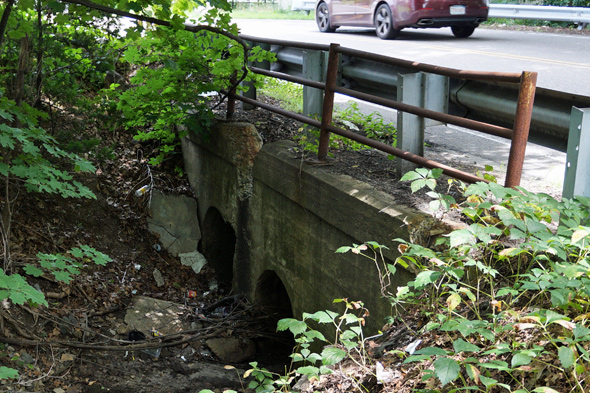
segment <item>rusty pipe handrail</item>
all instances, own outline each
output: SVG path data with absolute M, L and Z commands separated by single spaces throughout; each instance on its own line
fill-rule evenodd
M 420 107 L 414 106 L 400 102 L 383 98 L 341 87 L 333 87 L 334 92 L 342 94 L 369 102 L 377 104 L 419 116 L 463 127 L 468 128 L 488 134 L 502 137 L 508 139 L 512 139 L 513 130 L 490 124 L 430 110 Z
M 306 79 L 294 76 L 284 73 L 262 69 L 257 67 L 249 67 L 250 71 L 254 72 L 254 73 L 266 76 L 273 77 L 284 80 L 323 90 L 325 89 L 325 83 Z
M 487 181 L 481 178 L 422 157 L 337 127 L 332 125 L 334 94 L 338 93 L 412 114 L 498 136 L 512 140 L 505 183 L 507 187 L 519 186 L 532 112 L 537 74 L 533 72 L 511 73 L 465 71 L 404 60 L 342 47 L 338 44 L 331 44 L 328 49 L 328 63 L 325 83 L 310 80 L 278 72 L 253 67 L 249 68 L 255 73 L 277 78 L 324 90 L 324 97 L 321 121 L 297 114 L 248 98 L 232 94 L 231 97 L 245 102 L 320 128 L 318 159 L 323 159 L 328 155 L 330 132 L 378 149 L 401 158 L 429 168 L 441 168 L 445 174 L 468 182 Z M 410 105 L 397 101 L 383 98 L 337 86 L 340 54 L 356 57 L 404 68 L 456 78 L 519 84 L 519 96 L 513 130 L 500 126 L 463 118 Z M 325 50 L 327 46 L 247 37 L 243 39 L 250 39 L 269 44 L 290 46 L 308 49 Z
M 326 125 L 327 130 L 339 135 L 390 154 L 429 168 L 440 168 L 447 175 L 466 182 L 472 183 L 480 181 L 489 182 L 488 180 L 479 177 L 443 164 L 383 143 L 341 128 L 331 125 Z M 235 95 L 234 98 L 238 100 L 293 119 L 317 128 L 321 128 L 321 122 L 312 118 L 282 109 L 278 107 L 268 104 L 243 96 Z

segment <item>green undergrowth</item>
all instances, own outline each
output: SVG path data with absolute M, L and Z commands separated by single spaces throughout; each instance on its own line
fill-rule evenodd
M 364 113 L 356 102 L 350 99 L 342 110 L 334 110 L 334 124 L 340 127 L 351 130 L 372 139 L 377 140 L 396 146 L 397 138 L 397 129 L 391 124 L 386 122 L 381 114 L 377 112 Z M 259 90 L 265 95 L 279 101 L 282 108 L 292 112 L 303 113 L 303 86 L 298 84 L 267 77 L 263 79 L 264 83 Z M 318 154 L 319 129 L 309 126 L 300 127 L 299 133 L 295 138 L 304 154 Z M 364 144 L 330 133 L 330 150 L 338 149 L 361 150 L 366 148 Z
M 461 200 L 435 192 L 441 170 L 418 169 L 405 175 L 402 180 L 411 182 L 413 192 L 425 188 L 436 203 L 430 206 L 438 211 L 458 210 L 463 220 L 463 226 L 433 240 L 430 246 L 414 244 L 402 239 L 393 239 L 400 256 L 392 263 L 386 262 L 381 252 L 388 247 L 372 242 L 342 247 L 336 252 L 357 254 L 377 267 L 383 295 L 392 306 L 391 326 L 406 326 L 412 341 L 411 345 L 387 349 L 378 362 L 367 354 L 372 346 L 363 333 L 363 324 L 366 311 L 360 302 L 336 300 L 345 306 L 343 312 L 323 311 L 303 315 L 302 320 L 287 319 L 279 321 L 278 330 L 291 330 L 297 343 L 292 356 L 294 364 L 284 375 L 271 373 L 254 363 L 245 376 L 250 387 L 257 392 L 291 392 L 295 383 L 303 374 L 312 382 L 315 390 L 322 391 L 323 375 L 340 371 L 344 362 L 353 362 L 368 375 L 377 378 L 385 391 L 420 392 L 508 392 L 523 393 L 588 392 L 590 386 L 590 198 L 577 197 L 560 201 L 546 194 L 531 193 L 522 188 L 505 188 L 493 182 L 468 185 L 454 181 L 452 185 L 462 190 Z M 410 270 L 416 277 L 404 286 L 394 287 L 390 284 L 398 269 Z M 332 324 L 335 335 L 330 340 L 312 328 L 317 323 Z M 310 349 L 313 342 L 326 344 L 322 351 L 314 352 Z M 366 391 L 357 374 L 354 385 L 357 391 Z M 412 387 L 403 375 L 412 375 Z M 397 381 L 392 370 L 402 375 Z

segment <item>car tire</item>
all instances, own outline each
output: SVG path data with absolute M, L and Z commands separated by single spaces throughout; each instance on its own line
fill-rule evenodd
M 333 32 L 337 29 L 333 27 L 332 28 L 331 24 L 328 6 L 323 2 L 318 5 L 316 12 L 316 22 L 320 31 L 323 32 Z
M 455 37 L 462 38 L 466 38 L 472 35 L 476 27 L 472 26 L 452 26 L 451 28 L 453 33 Z
M 376 29 L 376 33 L 378 37 L 385 40 L 390 39 L 396 38 L 399 34 L 400 30 L 393 28 L 393 21 L 392 12 L 389 6 L 383 3 L 377 10 L 374 17 L 374 24 Z

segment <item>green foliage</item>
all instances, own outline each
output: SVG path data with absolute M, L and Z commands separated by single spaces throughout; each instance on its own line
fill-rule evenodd
M 17 304 L 31 303 L 35 305 L 47 305 L 44 295 L 29 284 L 26 281 L 23 277 L 18 274 L 7 275 L 4 270 L 0 269 L 0 299 L 8 299 Z
M 531 193 L 520 187 L 516 189 L 505 188 L 494 183 L 477 183 L 463 188 L 465 201 L 459 209 L 468 222 L 466 226 L 438 239 L 433 248 L 408 243 L 398 238 L 400 255 L 395 264 L 415 272 L 417 278 L 387 296 L 394 307 L 417 306 L 430 320 L 424 329 L 449 334 L 452 349 L 433 347 L 420 349 L 407 358 L 406 362 L 423 362 L 435 357 L 432 370 L 424 369 L 424 378 L 437 378 L 442 386 L 449 384 L 466 389 L 479 385 L 488 390 L 496 386 L 521 392 L 540 391 L 555 391 L 549 387 L 538 387 L 525 381 L 536 379 L 532 375 L 547 364 L 555 364 L 552 370 L 575 391 L 586 391 L 590 358 L 587 348 L 590 343 L 590 329 L 587 322 L 590 311 L 590 229 L 587 225 L 590 214 L 589 198 L 557 201 L 549 195 Z M 415 183 L 414 190 L 424 187 L 434 189 L 436 178 L 430 173 L 416 171 L 405 178 Z M 519 332 L 527 332 L 527 341 L 522 341 Z
M 259 61 L 271 59 L 273 55 L 256 48 L 251 51 L 248 58 L 244 59 L 243 48 L 226 37 L 206 31 L 195 33 L 177 29 L 159 27 L 147 32 L 145 36 L 128 44 L 121 59 L 138 69 L 131 79 L 131 88 L 124 90 L 116 90 L 112 85 L 110 96 L 115 96 L 118 100 L 117 106 L 126 120 L 126 126 L 136 131 L 136 139 L 142 141 L 156 141 L 159 146 L 159 154 L 151 160 L 151 164 L 155 165 L 160 163 L 179 146 L 180 140 L 187 132 L 204 133 L 208 132 L 214 116 L 209 107 L 210 98 L 208 93 L 230 88 L 246 61 Z M 228 15 L 211 8 L 202 20 L 209 24 L 214 24 L 229 32 L 237 35 L 237 27 L 230 23 Z
M 73 179 L 71 174 L 60 169 L 45 157 L 70 163 L 75 171 L 82 172 L 94 171 L 94 166 L 89 162 L 74 154 L 65 151 L 59 148 L 54 138 L 41 128 L 37 126 L 37 119 L 41 114 L 25 104 L 21 106 L 16 106 L 15 102 L 4 97 L 0 97 L 0 117 L 6 122 L 12 122 L 16 121 L 23 125 L 19 127 L 13 127 L 5 123 L 0 124 L 0 176 L 4 179 L 18 179 L 28 192 L 42 192 L 52 194 L 58 194 L 64 197 L 79 197 L 94 198 L 94 194 L 85 186 Z
M 69 255 L 59 254 L 50 254 L 38 253 L 37 256 L 39 260 L 40 266 L 26 265 L 23 270 L 31 276 L 38 277 L 42 275 L 46 272 L 53 274 L 56 280 L 68 283 L 72 280 L 72 275 L 76 275 L 80 273 L 80 269 L 85 263 L 92 262 L 98 265 L 103 266 L 112 261 L 110 257 L 86 245 L 84 245 L 79 248 L 77 247 L 70 250 Z
M 381 114 L 377 112 L 373 112 L 369 114 L 364 114 L 360 109 L 358 105 L 355 101 L 349 101 L 346 108 L 337 114 L 340 121 L 347 121 L 353 123 L 357 128 L 358 126 L 360 132 L 369 138 L 386 141 L 393 146 L 396 146 L 396 134 L 397 130 L 392 125 L 385 122 Z
M 289 331 L 294 335 L 297 345 L 291 356 L 293 362 L 288 372 L 284 375 L 269 371 L 259 366 L 257 362 L 250 363 L 251 368 L 243 374 L 244 379 L 251 378 L 248 387 L 258 393 L 265 392 L 291 392 L 291 385 L 296 376 L 306 375 L 311 381 L 318 380 L 321 375 L 329 374 L 333 371 L 329 368 L 339 363 L 352 353 L 361 354 L 361 359 L 365 359 L 364 339 L 362 329 L 367 312 L 362 303 L 345 299 L 335 299 L 334 303 L 344 305 L 344 311 L 340 313 L 328 310 L 310 314 L 304 312 L 302 320 L 288 318 L 280 320 L 277 325 L 277 331 Z M 333 340 L 329 340 L 319 331 L 313 328 L 311 324 L 330 326 L 334 329 L 335 335 Z M 310 347 L 314 343 L 319 343 L 326 346 L 320 353 L 312 352 Z M 357 356 L 352 356 L 351 360 L 356 361 Z M 209 393 L 206 389 L 199 393 Z
M 297 113 L 303 113 L 303 85 L 281 80 L 276 78 L 266 77 L 261 78 L 262 83 L 260 88 L 260 92 L 265 95 L 273 98 L 281 102 L 281 106 L 286 110 Z

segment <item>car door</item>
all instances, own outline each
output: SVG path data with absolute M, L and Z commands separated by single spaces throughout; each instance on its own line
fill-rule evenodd
M 354 21 L 360 25 L 369 26 L 373 26 L 373 4 L 376 0 L 355 0 L 355 11 L 356 15 Z
M 331 13 L 332 23 L 337 25 L 346 23 L 347 24 L 354 20 L 355 16 L 355 0 L 330 0 L 331 9 Z

